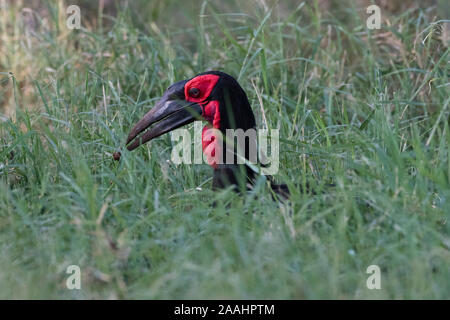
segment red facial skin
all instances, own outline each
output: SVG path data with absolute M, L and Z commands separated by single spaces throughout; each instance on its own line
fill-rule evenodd
M 219 79 L 219 76 L 211 74 L 201 75 L 194 78 L 187 82 L 185 86 L 185 98 L 187 101 L 199 103 L 203 102 L 207 98 L 208 98 L 216 84 Z M 201 92 L 196 96 L 191 96 L 189 92 L 191 88 L 196 88 Z
M 202 130 L 202 147 L 207 159 L 208 164 L 217 169 L 217 162 L 215 158 L 216 154 L 216 150 L 219 146 L 218 138 L 212 128 L 216 129 L 220 129 L 220 121 L 219 102 L 214 100 L 213 101 L 205 102 L 219 79 L 218 75 L 207 74 L 209 75 L 202 75 L 194 78 L 185 84 L 185 99 L 190 102 L 196 102 L 202 106 L 202 117 L 209 122 Z M 193 96 L 189 93 L 192 88 L 196 88 L 200 92 L 195 92 L 197 96 Z

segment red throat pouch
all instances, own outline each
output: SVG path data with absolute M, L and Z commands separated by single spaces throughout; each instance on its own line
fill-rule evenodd
M 203 151 L 206 156 L 208 164 L 214 168 L 217 168 L 218 157 L 221 155 L 219 148 L 221 148 L 221 141 L 220 137 L 221 133 L 219 130 L 220 126 L 220 118 L 219 105 L 218 101 L 211 101 L 203 107 L 203 116 L 209 123 L 203 128 L 202 133 L 202 145 Z
M 222 145 L 221 132 L 217 129 L 212 128 L 210 125 L 206 125 L 202 131 L 202 146 L 203 152 L 206 156 L 206 162 L 216 170 L 219 158 L 222 154 Z

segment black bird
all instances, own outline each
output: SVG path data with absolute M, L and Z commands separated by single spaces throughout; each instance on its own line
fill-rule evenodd
M 245 131 L 249 129 L 257 129 L 254 115 L 245 92 L 233 77 L 225 73 L 217 71 L 209 71 L 198 75 L 190 79 L 177 82 L 171 85 L 164 93 L 162 97 L 150 111 L 134 126 L 129 135 L 126 144 L 129 151 L 133 150 L 139 146 L 161 135 L 199 119 L 208 121 L 202 132 L 202 141 L 203 151 L 207 157 L 209 164 L 214 168 L 213 181 L 213 189 L 220 189 L 233 186 L 239 191 L 250 188 L 259 174 L 248 162 L 243 163 L 237 161 L 239 152 L 234 147 L 232 164 L 218 162 L 215 156 L 220 149 L 224 158 L 225 156 L 222 149 L 224 144 L 208 129 L 212 128 L 218 130 L 226 137 L 226 129 L 241 129 Z M 250 136 L 245 140 L 244 157 L 248 160 L 258 151 L 251 149 L 256 147 L 256 141 L 251 141 L 252 137 Z M 273 191 L 285 198 L 290 194 L 285 184 L 275 184 L 271 176 L 267 176 L 270 182 Z

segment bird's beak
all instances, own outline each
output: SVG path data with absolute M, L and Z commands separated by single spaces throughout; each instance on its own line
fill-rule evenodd
M 139 146 L 159 136 L 199 119 L 202 113 L 201 105 L 183 100 L 170 100 L 164 96 L 133 128 L 128 136 L 126 144 L 129 151 L 134 150 Z

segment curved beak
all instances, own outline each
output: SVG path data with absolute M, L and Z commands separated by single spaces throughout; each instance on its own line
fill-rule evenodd
M 133 128 L 128 136 L 126 144 L 129 151 L 134 150 L 139 146 L 161 135 L 171 131 L 194 121 L 201 118 L 202 110 L 201 106 L 195 103 L 184 101 L 186 100 L 169 100 L 165 95 Z

